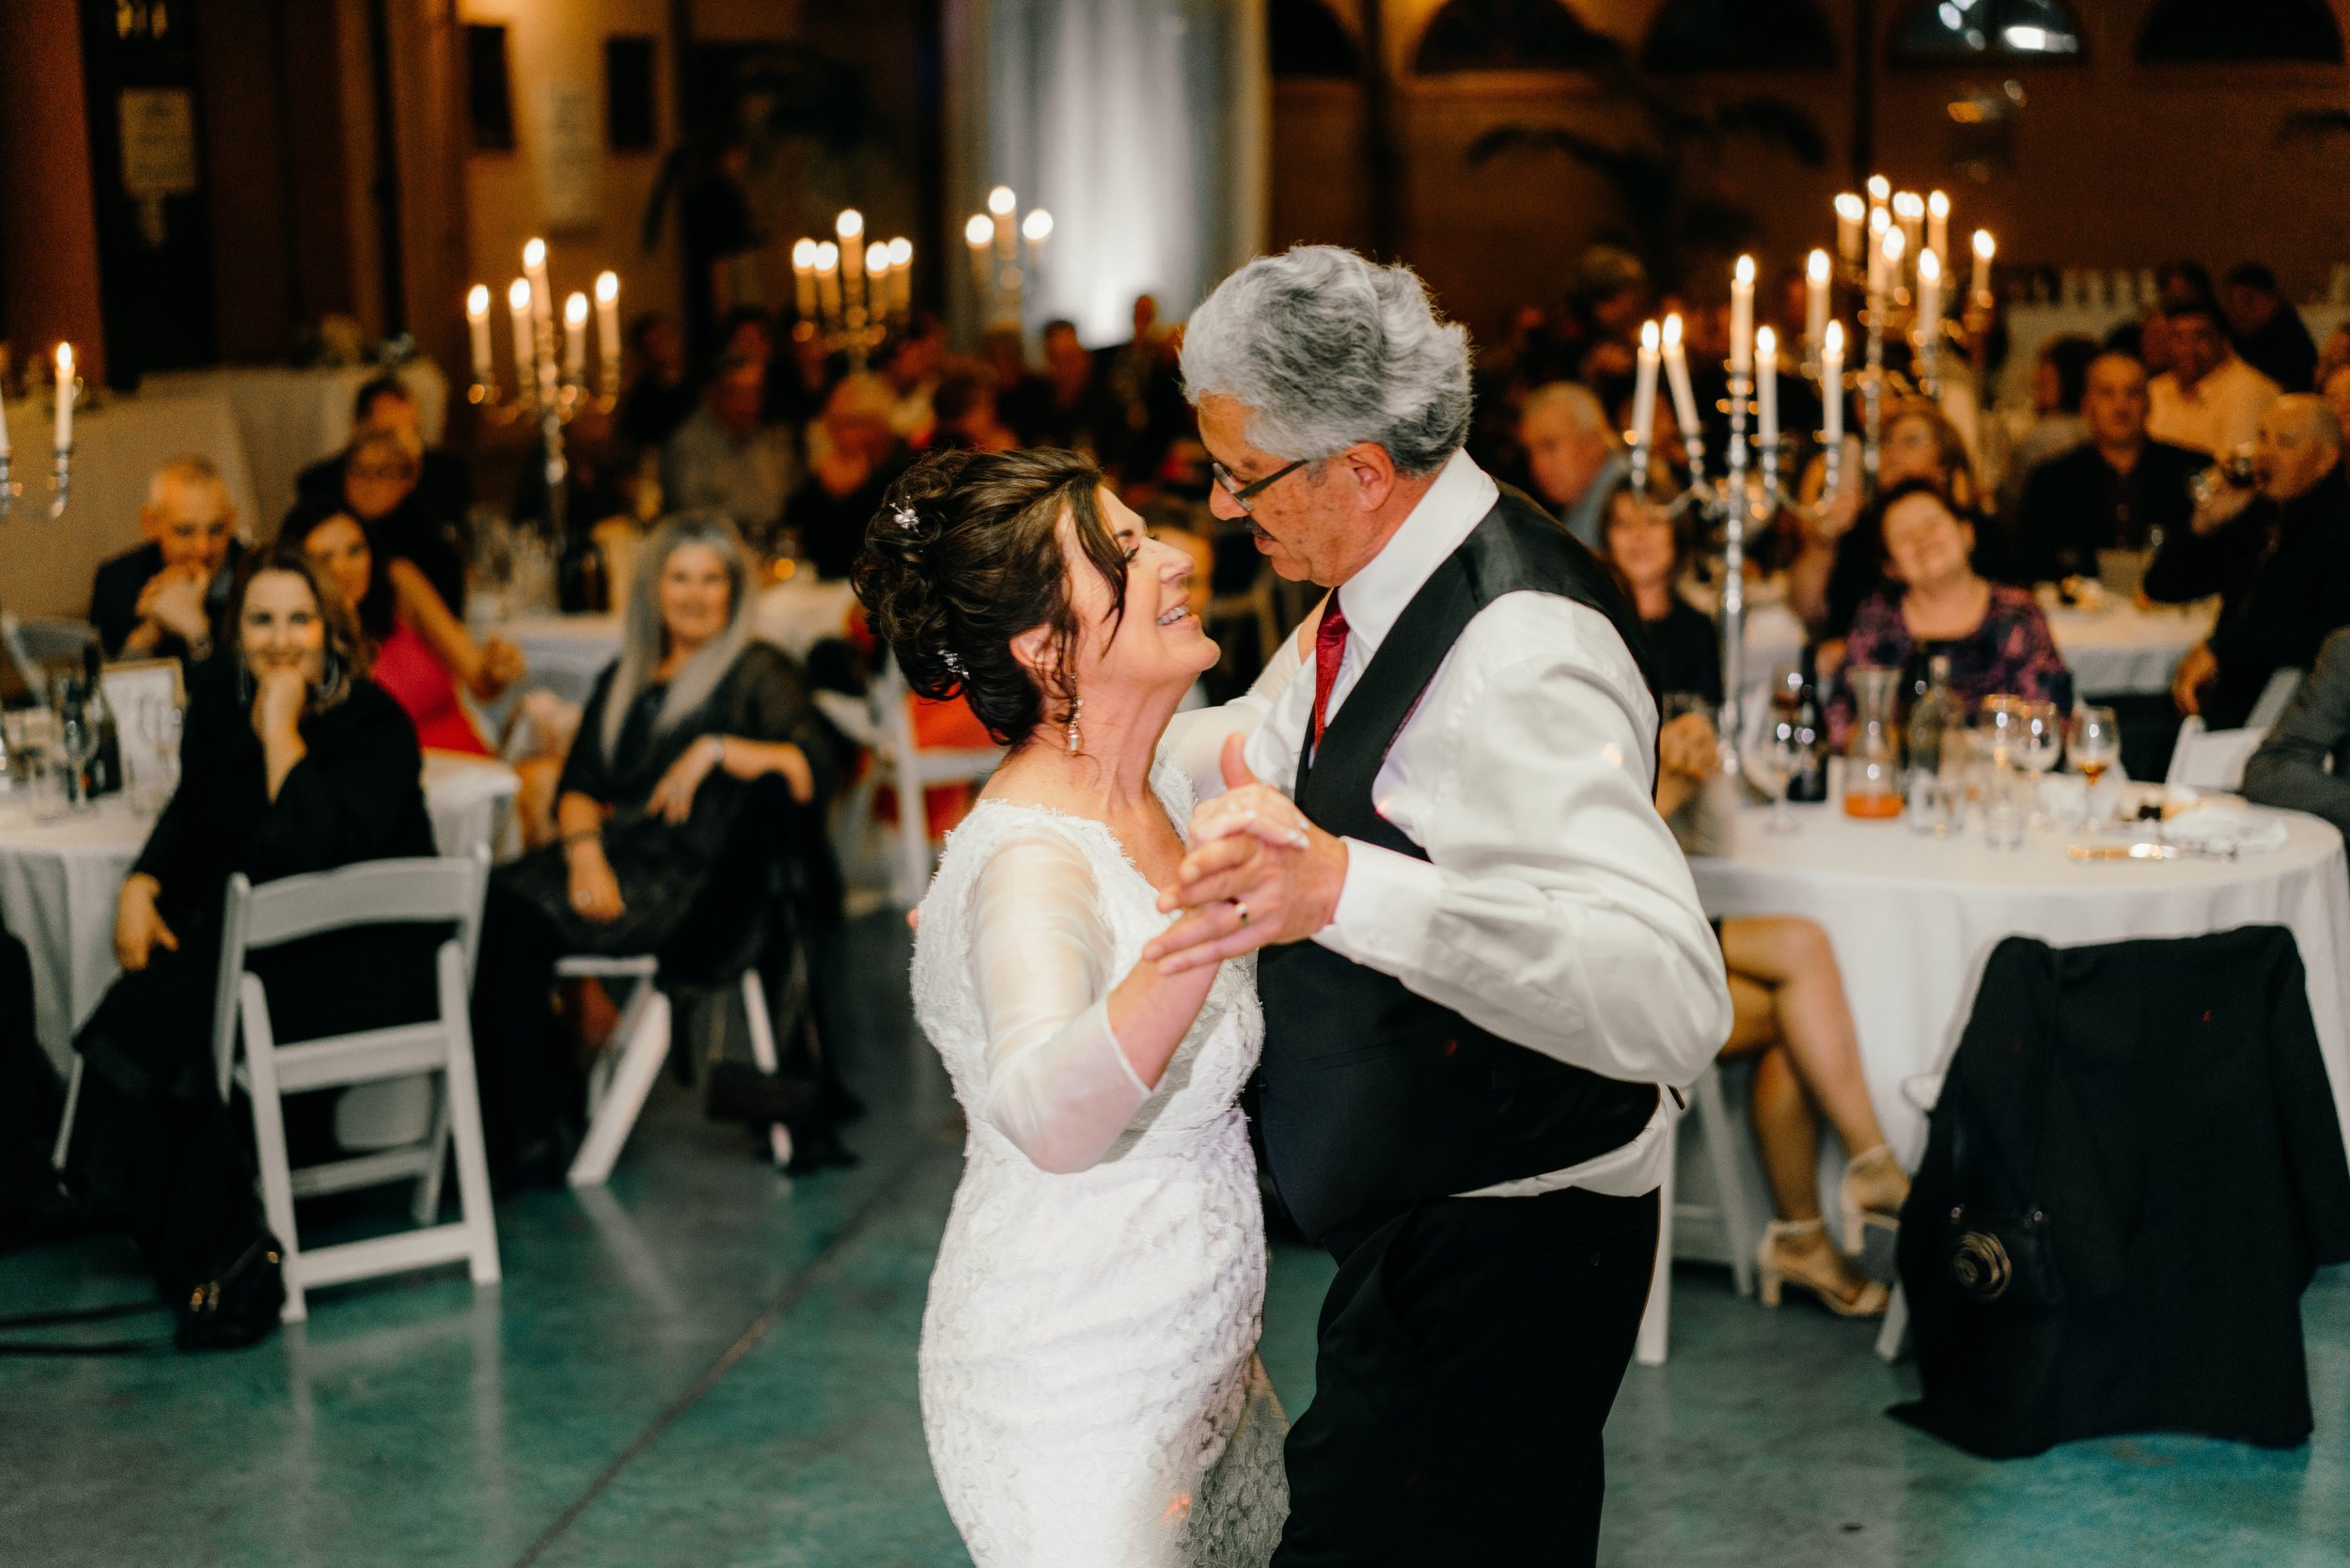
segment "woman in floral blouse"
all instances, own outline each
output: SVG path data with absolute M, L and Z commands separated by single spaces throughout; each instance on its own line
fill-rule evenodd
M 1883 539 L 1892 584 L 1865 599 L 1853 619 L 1844 666 L 1908 667 L 1914 658 L 1948 655 L 1952 693 L 1968 713 L 1987 695 L 2011 694 L 2040 701 L 2051 699 L 2065 667 L 2040 608 L 2028 589 L 1988 582 L 1970 565 L 1973 531 L 1934 480 L 1919 478 L 1894 484 L 1882 498 Z M 1851 724 L 1852 704 L 1844 698 L 1831 713 L 1832 738 L 1841 745 Z

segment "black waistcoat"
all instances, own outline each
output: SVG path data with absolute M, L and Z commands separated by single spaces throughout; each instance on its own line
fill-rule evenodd
M 1423 1201 L 1571 1167 L 1632 1140 L 1657 1106 L 1656 1086 L 1612 1081 L 1496 1036 L 1382 974 L 1310 941 L 1262 949 L 1258 979 L 1266 1027 L 1256 1108 L 1267 1160 L 1283 1200 L 1307 1234 L 1320 1241 L 1336 1227 Z M 1323 829 L 1426 860 L 1426 853 L 1379 814 L 1372 804 L 1373 782 L 1392 744 L 1455 641 L 1480 609 L 1503 594 L 1528 589 L 1566 597 L 1606 614 L 1647 674 L 1634 611 L 1601 562 L 1522 494 L 1505 487 L 1499 501 L 1407 605 L 1308 760 L 1301 748 L 1295 802 Z

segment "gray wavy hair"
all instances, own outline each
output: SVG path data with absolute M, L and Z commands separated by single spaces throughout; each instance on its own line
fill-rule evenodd
M 659 608 L 659 585 L 669 557 L 679 549 L 698 544 L 715 550 L 726 564 L 730 598 L 727 627 L 686 661 L 670 680 L 652 729 L 662 735 L 700 707 L 716 688 L 752 638 L 753 612 L 749 563 L 741 537 L 730 521 L 714 511 L 682 512 L 664 522 L 642 550 L 624 617 L 622 647 L 602 715 L 600 738 L 606 760 L 614 759 L 626 714 L 650 681 L 666 652 L 666 633 Z
M 1253 260 L 1225 279 L 1189 319 L 1180 356 L 1187 397 L 1195 403 L 1209 396 L 1230 397 L 1248 411 L 1246 437 L 1253 447 L 1280 457 L 1323 460 L 1365 441 L 1384 447 L 1405 477 L 1422 476 L 1442 466 L 1466 439 L 1472 409 L 1469 345 L 1465 328 L 1439 318 L 1420 277 L 1405 265 L 1382 266 L 1344 248 L 1315 245 Z

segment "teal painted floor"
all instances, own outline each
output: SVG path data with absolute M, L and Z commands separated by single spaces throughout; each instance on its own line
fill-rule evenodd
M 702 1121 L 687 1093 L 665 1084 L 605 1194 L 540 1194 L 500 1206 L 505 1284 L 479 1295 L 453 1270 L 318 1292 L 309 1322 L 252 1351 L 201 1357 L 0 1360 L 0 1565 L 389 1564 L 869 1568 L 966 1562 L 928 1473 L 913 1358 L 928 1270 L 959 1169 L 959 1136 L 942 1077 L 905 1016 L 902 933 L 882 919 L 859 929 L 860 1029 L 841 1052 L 873 1111 L 850 1131 L 861 1166 L 793 1182 L 762 1168 L 738 1135 Z M 2178 1437 L 2077 1444 L 2035 1460 L 1993 1465 L 1962 1455 L 1881 1415 L 1915 1384 L 1868 1353 L 1872 1330 L 1796 1305 L 1773 1314 L 1734 1297 L 1722 1271 L 1685 1266 L 1676 1278 L 1673 1359 L 1662 1370 L 1631 1369 L 1608 1431 L 1610 1489 L 1601 1560 L 1626 1568 L 2180 1564 L 2285 1568 L 2350 1563 L 2350 1268 L 2321 1275 L 2304 1308 L 2319 1431 L 2309 1449 L 2279 1453 Z M 0 1260 L 0 1312 L 133 1299 L 142 1286 L 127 1244 L 94 1239 Z M 1275 1255 L 1262 1355 L 1292 1409 L 1310 1397 L 1313 1319 L 1330 1267 L 1317 1254 L 1283 1247 Z

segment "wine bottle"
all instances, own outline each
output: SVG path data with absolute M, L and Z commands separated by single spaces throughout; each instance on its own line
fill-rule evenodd
M 105 698 L 101 674 L 101 653 L 97 644 L 85 644 L 85 712 L 88 722 L 95 727 L 99 739 L 99 748 L 90 764 L 87 776 L 87 789 L 90 798 L 120 791 L 123 783 L 120 745 L 116 718 Z
M 1790 770 L 1786 799 L 1797 803 L 1821 803 L 1828 797 L 1826 724 L 1819 688 L 1814 648 L 1807 644 L 1800 656 L 1800 689 L 1794 719 L 1795 765 Z

